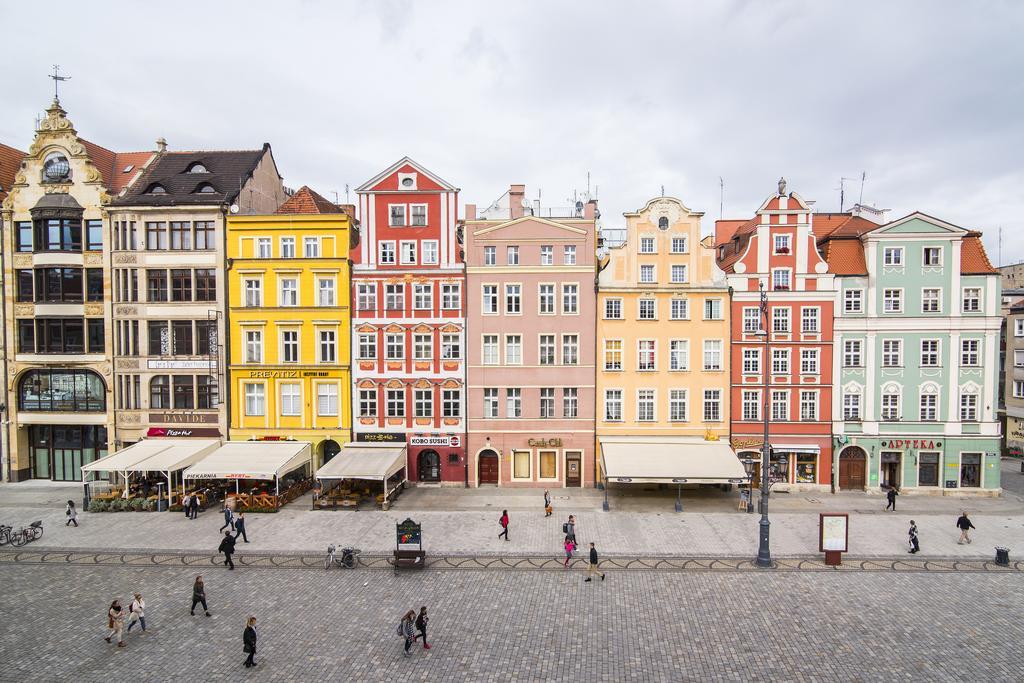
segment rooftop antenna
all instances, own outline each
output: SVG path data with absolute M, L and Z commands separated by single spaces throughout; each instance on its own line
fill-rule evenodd
M 724 180 L 720 175 L 719 179 L 720 183 L 720 210 L 719 217 L 720 221 L 723 217 L 724 209 Z
M 346 183 L 345 186 L 346 204 L 349 204 L 349 193 L 350 189 L 348 183 Z
M 840 179 L 840 188 L 838 188 L 840 192 L 840 213 L 842 213 L 844 209 L 845 191 L 845 181 L 850 180 L 854 180 L 854 178 L 842 177 Z
M 861 178 L 860 192 L 858 202 L 858 204 L 863 204 L 863 191 L 866 178 L 866 171 L 862 171 Z
M 340 203 L 339 197 L 339 193 L 336 191 L 331 191 L 334 196 L 335 200 L 334 202 L 336 205 Z
M 59 101 L 59 83 L 65 81 L 72 79 L 70 76 L 63 76 L 59 75 L 59 65 L 55 64 L 53 66 L 53 74 L 48 76 L 50 78 L 54 80 L 55 96 L 55 101 Z
M 1000 268 L 1002 265 L 1001 251 L 1002 247 L 1002 228 L 1000 225 L 998 228 L 998 242 L 997 259 Z
M 663 184 L 660 186 L 661 196 L 662 197 L 666 196 L 665 195 L 665 188 Z
M 590 197 L 590 177 L 591 175 L 589 171 L 587 173 L 587 194 L 588 200 Z

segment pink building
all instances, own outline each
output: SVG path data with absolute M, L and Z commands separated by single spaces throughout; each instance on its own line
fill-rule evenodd
M 552 488 L 592 486 L 595 480 L 595 292 L 596 200 L 562 211 L 527 207 L 524 199 L 525 185 L 512 185 L 506 196 L 477 216 L 476 206 L 467 205 L 464 237 L 467 279 L 467 395 L 469 480 L 471 484 Z

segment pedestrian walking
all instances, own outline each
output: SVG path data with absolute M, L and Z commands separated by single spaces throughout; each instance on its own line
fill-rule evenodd
M 503 530 L 502 532 L 498 534 L 498 538 L 504 536 L 506 541 L 509 541 L 508 535 L 508 531 L 509 519 L 508 515 L 507 510 L 503 510 L 502 514 L 499 520 L 499 523 Z
M 192 493 L 190 497 L 189 519 L 193 520 L 197 518 L 198 513 L 200 505 L 199 494 L 197 493 Z
M 553 513 L 550 494 L 548 490 L 544 490 L 544 503 L 545 517 L 550 517 Z
M 567 536 L 564 542 L 565 556 L 564 566 L 567 570 L 576 546 L 574 540 Z
M 247 620 L 245 628 L 243 632 L 243 651 L 248 654 L 243 666 L 248 668 L 256 666 L 254 659 L 256 653 L 257 635 L 255 626 L 256 620 L 255 616 L 250 616 Z
M 191 519 L 191 513 L 192 497 L 190 493 L 185 493 L 182 498 L 182 504 L 184 515 L 186 519 Z
M 145 602 L 140 593 L 134 593 L 134 599 L 129 608 L 129 621 L 127 631 L 130 632 L 133 626 L 138 622 L 141 626 L 142 632 L 146 633 L 145 608 Z
M 206 616 L 210 617 L 211 615 L 208 609 L 206 598 L 204 581 L 201 575 L 197 575 L 193 585 L 192 596 L 192 603 L 190 611 L 190 615 L 194 616 L 194 611 L 197 604 L 202 604 Z
M 398 634 L 404 638 L 404 654 L 406 657 L 410 656 L 410 649 L 415 639 L 414 625 L 416 614 L 413 610 L 409 610 L 403 617 L 398 628 Z
M 235 539 L 233 538 L 229 529 L 225 534 L 225 535 L 220 544 L 218 551 L 223 553 L 225 557 L 224 565 L 228 566 L 229 570 L 233 570 L 234 568 L 232 557 L 235 551 Z
M 908 552 L 911 554 L 916 554 L 920 550 L 919 546 L 918 531 L 914 520 L 910 520 L 910 527 L 908 532 L 909 542 L 911 548 Z
M 575 519 L 573 515 L 570 515 L 567 522 L 563 524 L 563 532 L 566 536 L 567 539 L 571 539 L 575 545 L 576 541 L 575 528 Z
M 416 616 L 415 623 L 416 628 L 419 632 L 416 637 L 418 639 L 422 639 L 423 649 L 428 650 L 432 648 L 427 641 L 427 624 L 429 620 L 426 606 L 422 606 L 418 615 Z
M 226 529 L 233 528 L 233 511 L 228 502 L 229 501 L 225 501 L 223 512 L 225 524 L 218 531 L 223 531 Z
M 67 500 L 66 513 L 66 518 L 67 516 L 66 526 L 70 526 L 72 524 L 76 527 L 78 527 L 77 516 L 77 510 L 73 500 Z
M 105 639 L 108 643 L 112 642 L 112 636 L 117 636 L 118 647 L 125 647 L 123 639 L 124 614 L 119 600 L 115 599 L 111 604 L 108 610 L 108 627 L 109 631 Z
M 960 537 L 957 544 L 962 544 L 966 543 L 969 544 L 972 542 L 969 535 L 969 530 L 975 528 L 972 522 L 968 519 L 968 515 L 965 510 L 958 519 L 956 525 L 961 531 Z
M 887 492 L 886 496 L 887 498 L 887 505 L 885 510 L 890 510 L 895 511 L 895 504 L 897 495 L 899 495 L 896 486 L 891 486 Z
M 587 577 L 584 582 L 591 582 L 592 578 L 594 574 L 599 574 L 602 581 L 605 580 L 605 574 L 599 570 L 599 558 L 595 546 L 595 542 L 590 542 L 589 561 L 587 571 Z
M 234 524 L 235 525 L 236 533 L 234 537 L 236 541 L 239 536 L 242 536 L 245 543 L 249 543 L 246 533 L 244 517 L 244 512 L 239 512 Z

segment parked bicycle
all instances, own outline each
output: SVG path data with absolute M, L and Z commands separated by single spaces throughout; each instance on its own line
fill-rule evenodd
M 12 527 L 8 525 L 0 525 L 0 546 L 7 544 L 11 542 L 11 535 Z
M 20 547 L 39 538 L 43 535 L 43 531 L 42 520 L 33 522 L 27 527 L 23 527 L 17 531 L 10 531 L 10 544 Z
M 346 547 L 341 549 L 340 557 L 336 553 L 336 545 L 332 544 L 328 546 L 327 555 L 325 562 L 325 571 L 331 568 L 332 564 L 336 564 L 340 567 L 345 568 L 353 568 L 357 561 L 357 556 L 361 553 L 361 549 Z

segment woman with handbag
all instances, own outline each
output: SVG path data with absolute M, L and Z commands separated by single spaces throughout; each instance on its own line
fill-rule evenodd
M 256 653 L 257 633 L 255 628 L 256 620 L 255 616 L 250 616 L 247 621 L 243 634 L 243 651 L 249 654 L 244 663 L 245 668 L 249 668 L 256 665 L 254 658 Z
M 66 526 L 70 526 L 72 524 L 76 527 L 78 527 L 76 505 L 75 507 L 74 501 L 69 499 L 67 502 L 66 511 L 66 518 L 67 516 Z

